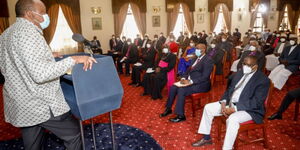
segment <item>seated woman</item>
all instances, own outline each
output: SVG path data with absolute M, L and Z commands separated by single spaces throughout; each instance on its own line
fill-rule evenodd
M 220 49 L 221 48 L 216 47 L 217 43 L 216 39 L 215 41 L 214 39 L 211 43 L 211 44 L 207 51 L 207 54 L 211 59 L 216 66 L 216 74 L 218 75 L 222 75 L 223 73 L 223 58 L 225 53 L 226 52 Z
M 141 85 L 140 75 L 142 70 L 147 70 L 148 68 L 152 68 L 154 67 L 154 63 L 155 59 L 156 51 L 152 45 L 151 47 L 151 41 L 148 41 L 145 49 L 142 49 L 142 53 L 140 61 L 138 63 L 134 64 L 132 71 L 131 78 L 132 82 L 128 84 L 131 85 L 135 85 L 133 86 L 137 87 Z
M 176 55 L 170 52 L 170 51 L 168 47 L 164 47 L 162 56 L 158 61 L 156 66 L 155 64 L 154 70 L 148 69 L 147 70 L 145 75 L 144 76 L 142 84 L 144 88 L 144 93 L 141 95 L 151 95 L 152 99 L 154 100 L 158 99 L 162 99 L 162 95 L 161 94 L 162 90 L 167 83 L 168 92 L 170 87 L 174 84 L 175 80 L 175 73 L 174 69 L 176 62 Z
M 192 58 L 195 58 L 195 44 L 191 39 L 190 44 L 190 45 L 179 60 L 178 67 L 178 75 L 181 76 L 182 76 L 191 65 Z

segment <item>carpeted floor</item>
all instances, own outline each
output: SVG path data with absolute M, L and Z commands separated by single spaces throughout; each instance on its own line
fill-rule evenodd
M 214 123 L 212 130 L 212 136 L 215 143 L 212 145 L 199 148 L 192 148 L 190 144 L 201 137 L 197 132 L 202 113 L 201 109 L 196 112 L 196 116 L 192 118 L 191 106 L 191 102 L 188 98 L 186 101 L 185 110 L 187 118 L 187 121 L 179 123 L 170 123 L 167 119 L 171 117 L 161 118 L 157 117 L 163 111 L 166 100 L 166 96 L 162 100 L 152 101 L 150 97 L 141 97 L 142 89 L 141 87 L 137 88 L 126 85 L 130 82 L 130 77 L 120 76 L 124 89 L 125 93 L 121 108 L 113 112 L 115 123 L 125 124 L 142 130 L 147 133 L 148 133 L 166 150 L 182 150 L 201 149 L 206 150 L 220 149 L 222 143 L 216 143 L 217 134 L 216 133 L 216 126 Z M 268 127 L 267 132 L 268 138 L 268 142 L 270 149 L 281 150 L 295 150 L 300 148 L 300 130 L 299 121 L 297 122 L 293 121 L 293 115 L 295 108 L 294 102 L 283 115 L 284 119 L 279 121 L 267 121 Z M 19 130 L 4 122 L 3 113 L 2 95 L 0 94 L 0 141 L 19 138 L 20 136 Z M 286 93 L 285 89 L 281 91 L 275 90 L 272 96 L 272 114 L 278 107 L 283 97 Z M 217 82 L 213 88 L 213 99 L 218 100 L 225 89 L 225 86 L 221 82 Z M 240 149 L 247 150 L 253 149 L 258 150 L 264 149 L 262 143 L 256 143 L 239 147 Z M 96 123 L 108 123 L 108 114 L 93 118 Z M 249 138 L 253 138 L 261 136 L 261 131 L 253 131 L 249 133 Z M 295 78 L 293 82 L 299 82 L 300 78 Z M 202 102 L 203 104 L 208 100 L 203 98 Z M 166 90 L 164 90 L 163 95 L 168 95 L 167 94 Z

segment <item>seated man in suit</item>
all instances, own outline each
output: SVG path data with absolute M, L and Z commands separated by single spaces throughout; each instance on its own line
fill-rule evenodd
M 271 120 L 278 119 L 282 120 L 280 119 L 282 119 L 282 114 L 289 106 L 293 101 L 297 99 L 299 102 L 300 94 L 300 88 L 298 88 L 288 92 L 284 98 L 279 108 L 276 113 L 275 113 L 267 119 Z
M 123 74 L 123 70 L 122 66 L 124 62 L 125 63 L 126 75 L 127 76 L 131 75 L 130 74 L 130 64 L 133 64 L 137 62 L 138 60 L 138 50 L 136 45 L 132 43 L 130 38 L 128 38 L 126 43 L 122 50 L 121 56 L 119 57 L 118 64 L 118 72 L 121 74 Z
M 183 76 L 180 82 L 181 87 L 176 84 L 174 84 L 171 88 L 169 92 L 169 96 L 167 102 L 165 111 L 161 114 L 160 113 L 160 117 L 165 117 L 170 114 L 172 113 L 172 112 L 171 108 L 177 95 L 177 101 L 176 105 L 175 112 L 178 115 L 174 118 L 171 118 L 170 121 L 173 122 L 180 122 L 186 120 L 186 118 L 184 114 L 184 111 L 185 97 L 190 95 L 196 93 L 206 92 L 210 90 L 211 86 L 210 79 L 210 75 L 212 71 L 213 67 L 213 64 L 210 58 L 206 54 L 206 46 L 203 44 L 198 44 L 196 47 L 195 55 L 198 57 L 193 61 L 192 65 L 188 70 Z
M 95 53 L 103 54 L 103 52 L 101 48 L 101 44 L 99 40 L 98 40 L 96 36 L 94 36 L 92 41 L 91 42 L 91 48 L 94 54 Z
M 210 46 L 207 51 L 207 55 L 211 58 L 213 62 L 216 66 L 216 74 L 218 75 L 222 75 L 223 73 L 223 58 L 225 53 L 226 52 L 216 47 L 217 41 L 215 40 L 213 40 Z
M 223 150 L 229 150 L 233 149 L 233 146 L 238 133 L 239 128 L 241 123 L 252 120 L 256 123 L 259 124 L 263 122 L 263 117 L 265 113 L 264 107 L 264 103 L 268 93 L 270 82 L 268 78 L 264 75 L 265 74 L 256 68 L 258 68 L 257 59 L 255 56 L 246 56 L 243 66 L 243 70 L 238 71 L 235 75 L 230 85 L 224 94 L 220 101 L 215 102 L 207 104 L 204 108 L 202 117 L 198 132 L 200 134 L 204 135 L 202 139 L 192 144 L 192 146 L 197 147 L 212 144 L 212 140 L 210 136 L 211 128 L 214 117 L 223 115 L 226 117 L 228 117 L 226 121 L 227 124 L 226 133 L 223 146 Z
M 300 60 L 300 47 L 297 43 L 297 36 L 295 35 L 290 35 L 290 45 L 292 45 L 285 48 L 284 49 L 279 58 L 280 65 L 279 65 L 272 70 L 269 76 L 269 78 L 273 81 L 274 85 L 277 89 L 281 90 L 284 85 L 288 79 L 291 74 L 296 72 L 299 70 Z
M 154 66 L 154 64 L 156 52 L 153 46 L 151 46 L 151 41 L 148 41 L 148 42 L 145 49 L 142 49 L 142 53 L 140 61 L 139 61 L 140 63 L 135 63 L 132 69 L 132 73 L 131 78 L 132 82 L 128 84 L 131 85 L 135 85 L 133 86 L 137 87 L 141 85 L 141 81 L 140 76 L 142 70 L 147 70 L 149 68 L 153 68 Z
M 225 60 L 230 61 L 231 61 L 231 57 L 232 45 L 228 40 L 228 39 L 227 35 L 222 35 L 221 38 L 221 42 L 216 46 L 222 50 L 226 51 L 227 53 L 227 59 Z

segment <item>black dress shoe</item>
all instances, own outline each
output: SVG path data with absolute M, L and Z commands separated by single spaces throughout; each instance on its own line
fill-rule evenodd
M 147 93 L 142 93 L 141 96 L 146 96 L 150 94 Z
M 275 113 L 269 117 L 268 116 L 268 120 L 276 120 L 274 119 L 282 120 L 282 115 L 278 114 L 279 113 Z
M 160 117 L 165 117 L 171 114 L 172 112 L 172 110 L 168 108 L 161 114 L 160 113 Z
M 211 145 L 212 143 L 212 139 L 206 140 L 203 138 L 202 139 L 192 144 L 193 147 L 198 147 L 206 145 Z
M 178 115 L 174 118 L 169 119 L 171 122 L 176 123 L 181 122 L 186 120 L 186 117 L 184 116 Z

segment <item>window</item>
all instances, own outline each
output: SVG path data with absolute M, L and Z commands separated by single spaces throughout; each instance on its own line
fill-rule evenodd
M 182 4 L 180 4 L 180 7 L 179 12 L 175 26 L 173 32 L 174 35 L 177 39 L 180 35 L 180 32 L 186 33 L 190 33 L 187 27 L 183 12 Z
M 137 34 L 140 34 L 140 32 L 138 28 L 132 12 L 131 6 L 129 3 L 127 15 L 125 21 L 122 32 L 121 36 L 126 36 L 126 38 L 131 38 L 133 41 Z
M 219 13 L 217 23 L 215 28 L 214 31 L 215 32 L 218 34 L 220 33 L 222 29 L 227 33 L 228 31 L 226 25 L 224 16 L 223 11 L 221 5 L 219 5 Z
M 259 6 L 258 11 L 256 15 L 256 18 L 253 29 L 253 32 L 263 32 L 265 26 L 264 23 L 263 19 L 262 14 L 266 12 L 266 8 L 264 4 L 263 6 L 262 4 L 258 6 L 258 8 Z
M 72 38 L 73 33 L 70 28 L 64 16 L 63 12 L 60 7 L 59 9 L 58 18 L 56 30 L 53 38 L 50 44 L 50 46 L 53 52 L 59 52 L 62 54 L 67 54 L 74 53 L 78 52 L 78 44 Z
M 280 26 L 279 30 L 281 30 L 285 31 L 290 29 L 290 25 L 288 17 L 288 8 L 289 7 L 285 6 L 284 15 L 282 22 Z

